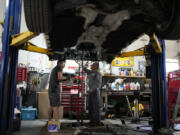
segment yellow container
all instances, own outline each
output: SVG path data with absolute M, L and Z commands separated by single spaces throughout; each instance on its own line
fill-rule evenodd
M 134 73 L 132 68 L 130 72 L 130 73 L 133 78 Z

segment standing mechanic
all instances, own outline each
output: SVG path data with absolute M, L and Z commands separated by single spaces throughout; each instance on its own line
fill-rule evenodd
M 62 71 L 65 65 L 64 60 L 58 60 L 56 67 L 55 66 L 51 72 L 49 84 L 48 94 L 49 96 L 50 106 L 48 108 L 48 120 L 50 121 L 52 114 L 52 110 L 53 112 L 53 118 L 56 120 L 54 121 L 58 121 L 58 112 L 60 104 L 60 82 L 64 80 L 67 80 L 65 79 L 67 78 L 62 75 Z
M 101 120 L 100 115 L 100 90 L 102 82 L 102 77 L 98 70 L 99 68 L 99 64 L 97 63 L 93 63 L 91 66 L 91 70 L 89 70 L 85 68 L 84 69 L 84 70 L 87 74 L 89 90 L 88 104 L 90 120 L 90 124 L 94 126 L 99 125 Z

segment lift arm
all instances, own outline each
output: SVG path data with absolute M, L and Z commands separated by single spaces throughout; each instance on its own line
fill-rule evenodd
M 149 34 L 151 45 L 152 43 L 152 46 L 154 49 L 156 53 L 161 54 L 162 52 L 162 46 L 158 40 L 157 36 L 154 34 L 150 35 Z
M 2 26 L 3 28 L 4 26 L 4 24 L 5 20 L 1 20 L 3 21 L 0 21 L 0 23 Z
M 38 34 L 28 31 L 25 32 L 20 34 L 13 35 L 12 37 L 11 46 L 16 46 L 16 47 L 21 45 L 25 43 L 31 39 L 37 36 Z
M 162 48 L 160 42 L 158 40 L 157 36 L 154 34 L 150 35 L 149 34 L 150 40 L 151 45 L 145 45 L 145 46 L 134 51 L 126 52 L 125 52 L 121 54 L 118 54 L 115 56 L 120 57 L 125 57 L 138 56 L 151 55 L 153 53 L 153 49 L 155 53 L 160 54 L 162 53 Z
M 50 55 L 51 55 L 55 54 L 47 49 L 42 48 L 35 45 L 29 42 L 29 40 L 39 35 L 30 31 L 26 31 L 26 32 L 19 34 L 14 35 L 12 36 L 12 40 L 10 45 L 15 47 L 19 47 L 20 46 L 22 47 L 20 47 L 21 49 L 33 52 L 45 54 Z M 22 45 L 24 46 L 22 46 L 21 45 Z
M 39 47 L 38 47 L 35 45 L 29 42 L 27 42 L 24 44 L 26 45 L 21 48 L 24 50 L 25 50 L 33 52 L 45 54 L 49 55 L 53 55 L 54 53 L 49 51 L 46 49 Z
M 126 57 L 139 56 L 150 55 L 149 51 L 147 50 L 149 50 L 149 46 L 145 45 L 147 46 L 145 46 L 134 51 L 126 52 L 125 52 L 121 54 L 117 55 L 117 57 Z

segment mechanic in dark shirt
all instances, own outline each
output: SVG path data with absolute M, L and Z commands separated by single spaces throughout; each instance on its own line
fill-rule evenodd
M 64 60 L 59 60 L 57 63 L 56 67 L 53 68 L 51 72 L 49 84 L 49 87 L 48 92 L 50 104 L 48 108 L 48 120 L 52 119 L 51 118 L 52 112 L 53 110 L 53 118 L 56 120 L 54 121 L 58 121 L 58 112 L 60 104 L 60 82 L 64 80 L 66 80 L 66 76 L 65 78 L 62 74 L 62 69 L 63 71 L 64 65 L 65 65 Z
M 88 108 L 90 119 L 90 124 L 94 126 L 96 126 L 100 125 L 101 118 L 100 115 L 100 90 L 102 83 L 102 76 L 98 70 L 99 68 L 99 63 L 93 63 L 91 66 L 91 70 L 89 70 L 85 68 L 84 69 L 84 70 L 87 74 L 88 83 L 87 83 L 89 87 L 88 104 Z

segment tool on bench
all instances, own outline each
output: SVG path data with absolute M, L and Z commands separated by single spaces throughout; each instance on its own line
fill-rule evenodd
M 130 112 L 133 118 L 133 115 L 131 107 L 128 96 L 126 96 L 126 98 Z

